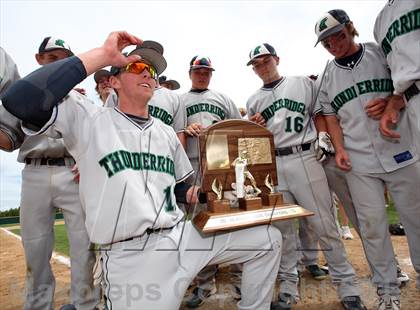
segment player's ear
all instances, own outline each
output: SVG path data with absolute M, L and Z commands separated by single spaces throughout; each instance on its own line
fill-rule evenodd
M 277 56 L 273 56 L 276 62 L 276 65 L 279 65 L 279 60 L 281 59 Z
M 43 62 L 43 56 L 41 54 L 37 53 L 36 52 L 35 57 L 39 65 L 43 65 L 42 60 Z
M 110 83 L 111 88 L 115 89 L 119 89 L 121 88 L 121 84 L 119 78 L 115 76 L 110 76 L 109 81 L 109 85 Z

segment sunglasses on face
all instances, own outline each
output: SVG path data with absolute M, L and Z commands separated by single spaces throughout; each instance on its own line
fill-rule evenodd
M 158 76 L 156 71 L 154 67 L 145 63 L 141 62 L 135 62 L 127 65 L 124 69 L 124 71 L 131 73 L 137 74 L 141 74 L 144 70 L 147 70 L 152 78 L 156 80 L 157 80 Z
M 335 42 L 339 42 L 345 39 L 346 35 L 343 31 L 339 31 L 341 32 L 332 35 L 327 38 L 326 39 L 321 41 L 321 44 L 327 49 L 331 48 L 331 40 L 334 40 Z

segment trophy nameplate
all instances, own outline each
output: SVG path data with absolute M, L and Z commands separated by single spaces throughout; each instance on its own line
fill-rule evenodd
M 228 120 L 216 123 L 202 131 L 199 137 L 199 154 L 201 178 L 201 192 L 206 192 L 208 211 L 202 211 L 193 218 L 193 224 L 204 233 L 231 230 L 270 223 L 275 221 L 313 215 L 313 213 L 297 205 L 284 205 L 282 194 L 274 192 L 274 186 L 278 184 L 274 148 L 274 141 L 272 133 L 264 127 L 245 120 Z M 224 191 L 233 191 L 237 196 L 239 208 L 231 208 L 229 200 L 223 198 Z

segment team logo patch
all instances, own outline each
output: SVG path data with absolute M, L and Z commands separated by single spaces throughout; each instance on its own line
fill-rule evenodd
M 55 45 L 60 46 L 64 48 L 65 48 L 64 43 L 65 45 L 65 41 L 60 39 L 58 39 L 55 41 Z
M 254 50 L 253 54 L 254 56 L 259 54 L 260 52 L 261 46 L 257 46 Z
M 326 17 L 322 19 L 319 24 L 319 32 L 323 31 L 324 30 L 329 26 L 326 25 L 326 21 L 329 19 Z

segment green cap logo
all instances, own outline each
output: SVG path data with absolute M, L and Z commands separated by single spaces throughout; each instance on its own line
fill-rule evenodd
M 257 46 L 254 50 L 253 54 L 254 56 L 260 53 L 261 46 Z
M 322 19 L 319 24 L 319 32 L 320 32 L 324 30 L 328 27 L 326 24 L 326 22 L 328 18 L 326 17 Z
M 61 46 L 61 47 L 65 48 L 64 43 L 65 45 L 65 41 L 60 39 L 58 39 L 55 41 L 55 45 Z

